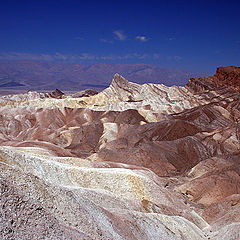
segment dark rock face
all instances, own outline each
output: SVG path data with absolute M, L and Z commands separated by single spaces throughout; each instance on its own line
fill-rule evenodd
M 64 93 L 58 89 L 57 89 L 53 91 L 45 94 L 46 97 L 48 97 L 60 99 L 64 96 Z
M 193 78 L 190 79 L 186 86 L 192 90 L 194 92 L 201 92 L 209 90 L 215 90 L 218 88 L 228 88 L 231 92 L 231 89 L 238 90 L 239 92 L 240 88 L 240 67 L 230 66 L 226 67 L 218 67 L 216 72 L 214 76 L 207 77 Z
M 201 92 L 199 93 L 206 91 L 211 91 L 215 90 L 217 86 L 213 80 L 213 77 L 201 77 L 199 78 L 191 78 L 186 85 L 192 92 L 196 93 Z
M 70 95 L 74 98 L 88 97 L 96 95 L 98 92 L 94 90 L 91 89 L 87 89 L 76 93 L 72 95 Z
M 240 90 L 240 67 L 230 66 L 226 67 L 218 67 L 215 75 L 214 76 L 214 80 L 218 87 L 232 87 L 235 89 Z

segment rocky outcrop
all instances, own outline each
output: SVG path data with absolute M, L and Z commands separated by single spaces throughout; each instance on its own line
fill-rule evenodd
M 213 77 L 203 83 L 200 79 L 192 81 L 185 87 L 169 87 L 159 84 L 138 84 L 129 82 L 117 73 L 110 86 L 103 91 L 92 96 L 64 96 L 64 98 L 48 98 L 37 93 L 18 96 L 1 97 L 0 120 L 0 239 L 47 239 L 208 239 L 238 239 L 240 223 L 239 215 L 240 203 L 240 129 L 238 120 L 240 115 L 239 92 L 231 87 L 217 85 Z
M 86 90 L 81 91 L 71 95 L 71 97 L 75 98 L 88 97 L 96 95 L 98 92 L 94 90 L 90 89 L 86 89 Z
M 210 91 L 215 90 L 219 88 L 226 88 L 229 90 L 227 91 L 237 90 L 239 93 L 240 87 L 240 67 L 230 66 L 226 67 L 218 67 L 216 72 L 214 76 L 207 77 L 193 78 L 190 79 L 186 86 L 187 87 L 192 91 L 196 93 L 197 92 Z
M 235 89 L 240 90 L 240 67 L 230 66 L 226 67 L 218 67 L 215 75 L 214 76 L 214 80 L 218 87 L 232 87 Z
M 47 97 L 61 99 L 64 95 L 64 94 L 61 90 L 57 89 L 51 92 L 45 93 L 46 98 Z

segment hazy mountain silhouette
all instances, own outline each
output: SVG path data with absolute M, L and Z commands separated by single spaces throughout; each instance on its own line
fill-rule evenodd
M 0 88 L 5 89 L 10 87 L 16 89 L 41 90 L 48 90 L 58 88 L 65 90 L 81 90 L 87 88 L 91 88 L 101 90 L 107 87 L 110 83 L 113 77 L 116 72 L 124 76 L 130 80 L 141 84 L 147 82 L 162 83 L 168 86 L 175 85 L 185 85 L 190 78 L 200 76 L 200 74 L 180 69 L 169 69 L 147 64 L 118 64 L 114 65 L 110 64 L 97 64 L 86 66 L 79 64 L 71 64 L 60 62 L 55 63 L 53 62 L 45 62 L 29 60 L 21 60 L 17 61 L 0 62 Z

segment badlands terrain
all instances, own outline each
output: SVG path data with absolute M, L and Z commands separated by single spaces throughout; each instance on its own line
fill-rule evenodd
M 185 87 L 172 86 L 168 87 L 161 84 L 138 84 L 130 82 L 118 74 L 115 74 L 110 86 L 99 93 L 89 90 L 72 95 L 65 95 L 59 90 L 48 94 L 33 92 L 17 95 L 1 96 L 0 104 L 0 239 L 74 239 L 165 240 L 181 239 L 198 240 L 208 239 L 219 240 L 240 240 L 240 79 L 240 67 L 218 67 L 215 76 L 190 79 Z

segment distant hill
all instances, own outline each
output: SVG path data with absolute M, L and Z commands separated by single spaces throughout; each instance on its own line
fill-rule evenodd
M 86 66 L 79 64 L 71 64 L 59 62 L 46 62 L 27 60 L 0 62 L 0 90 L 2 91 L 10 88 L 18 90 L 51 90 L 57 88 L 67 91 L 76 91 L 88 88 L 99 90 L 101 90 L 109 85 L 115 73 L 118 73 L 122 75 L 127 79 L 134 82 L 141 83 L 151 82 L 154 83 L 161 83 L 168 86 L 175 85 L 185 85 L 190 78 L 195 77 L 199 77 L 200 73 L 194 73 L 179 69 L 169 69 L 147 64 L 118 64 L 114 65 L 110 64 L 95 64 L 90 66 Z

